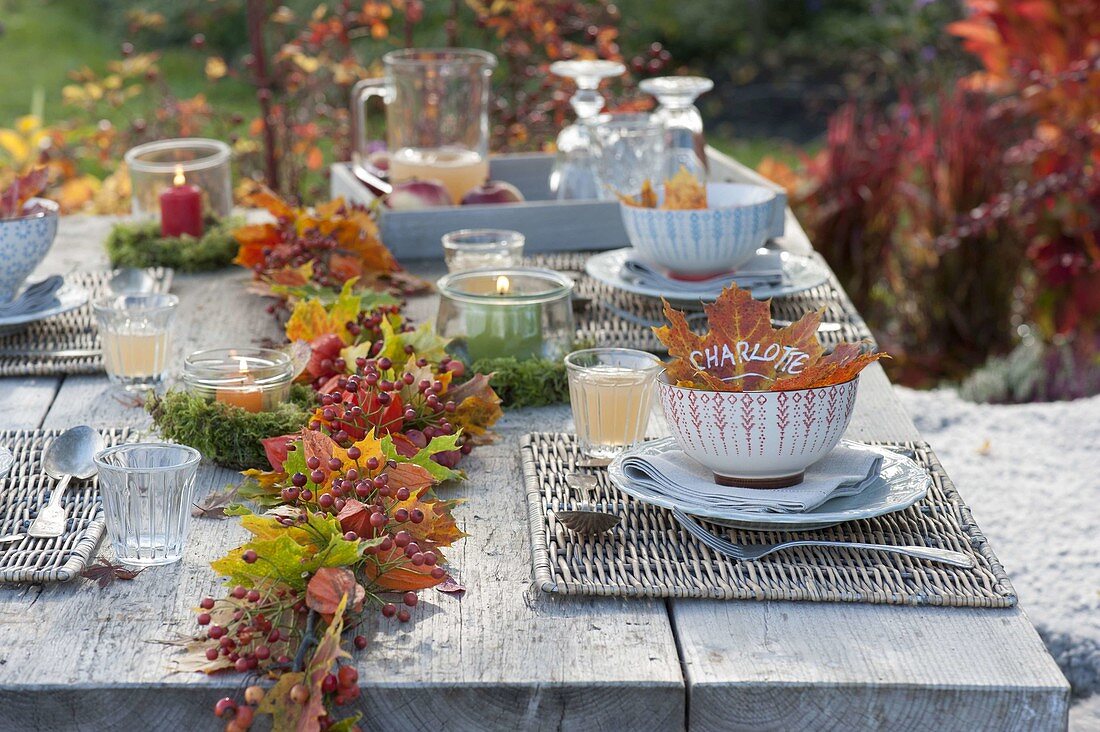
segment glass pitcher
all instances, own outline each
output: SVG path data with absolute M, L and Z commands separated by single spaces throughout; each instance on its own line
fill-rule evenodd
M 489 136 L 488 110 L 491 74 L 497 63 L 496 56 L 482 50 L 449 48 L 445 49 L 409 49 L 390 52 L 383 56 L 384 77 L 359 81 L 352 90 L 352 111 L 355 139 L 354 165 L 363 167 L 369 153 L 365 106 L 368 99 L 377 95 L 385 103 L 390 182 L 399 182 L 414 179 L 436 179 L 443 183 L 456 204 L 464 194 L 487 180 Z

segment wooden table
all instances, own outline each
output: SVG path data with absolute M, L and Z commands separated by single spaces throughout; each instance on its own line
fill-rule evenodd
M 498 443 L 477 450 L 464 465 L 470 479 L 446 494 L 468 500 L 456 513 L 468 536 L 450 555 L 468 592 L 462 600 L 428 590 L 408 626 L 378 619 L 367 633 L 371 646 L 356 657 L 364 693 L 359 701 L 366 729 L 657 730 L 1054 730 L 1066 727 L 1069 687 L 1021 609 L 1000 610 L 810 603 L 560 598 L 534 591 L 518 440 L 527 431 L 571 428 L 568 407 L 513 411 L 500 422 Z M 218 594 L 218 582 L 208 563 L 245 538 L 236 520 L 195 520 L 184 560 L 101 590 L 85 579 L 58 586 L 0 587 L 0 729 L 219 729 L 211 711 L 215 699 L 241 689 L 242 675 L 211 676 L 175 672 L 176 650 L 159 642 L 195 631 L 193 608 L 204 594 Z M 280 334 L 261 299 L 245 293 L 247 273 L 236 270 L 205 276 L 177 276 L 174 289 L 181 299 L 173 364 L 197 348 L 245 344 Z M 0 428 L 66 428 L 76 424 L 149 426 L 145 413 L 115 398 L 104 376 L 0 379 Z M 906 441 L 919 436 L 877 364 L 865 373 L 849 437 Z M 58 239 L 40 273 L 106 266 L 101 244 L 112 221 L 100 217 L 63 218 Z M 232 472 L 204 465 L 198 478 L 203 492 L 235 480 Z M 435 315 L 432 297 L 409 303 L 417 320 Z M 788 246 L 809 246 L 792 218 Z M 438 263 L 411 268 L 430 275 Z

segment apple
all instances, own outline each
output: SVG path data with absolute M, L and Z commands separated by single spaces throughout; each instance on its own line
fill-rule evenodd
M 507 203 L 523 202 L 525 199 L 521 192 L 513 185 L 504 181 L 490 181 L 472 189 L 464 195 L 461 201 L 462 205 L 498 204 Z
M 409 211 L 446 206 L 452 206 L 453 202 L 446 188 L 440 181 L 433 179 L 407 181 L 395 184 L 392 191 L 385 200 L 389 208 L 396 211 Z

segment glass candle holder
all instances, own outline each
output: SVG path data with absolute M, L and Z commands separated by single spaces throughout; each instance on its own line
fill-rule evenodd
M 129 391 L 140 392 L 160 387 L 166 378 L 172 324 L 179 300 L 173 294 L 130 294 L 104 297 L 92 304 L 96 315 L 105 367 L 110 382 Z
M 619 451 L 643 440 L 651 414 L 655 379 L 664 366 L 652 353 L 626 348 L 594 348 L 572 352 L 565 358 L 575 430 L 581 450 L 585 455 L 599 459 L 610 459 Z
M 180 560 L 190 522 L 196 471 L 202 455 L 196 450 L 187 446 L 157 443 L 140 443 L 115 446 L 97 454 L 94 459 L 98 469 L 98 483 L 106 518 L 106 527 L 116 556 L 122 563 L 141 566 L 169 564 Z
M 218 140 L 199 138 L 181 138 L 144 143 L 128 150 L 124 157 L 131 179 L 131 213 L 138 218 L 160 219 L 164 194 L 180 187 L 195 187 L 201 200 L 201 211 L 221 217 L 229 216 L 232 208 L 232 189 L 230 165 L 231 151 L 227 144 Z
M 460 272 L 474 269 L 518 267 L 522 264 L 525 237 L 519 232 L 508 230 L 478 229 L 464 229 L 445 234 L 442 238 L 445 262 L 449 272 Z
M 219 348 L 198 351 L 187 357 L 184 364 L 183 381 L 188 392 L 202 397 L 211 402 L 219 402 L 238 407 L 253 413 L 269 411 L 288 399 L 294 374 L 294 366 L 288 354 L 278 350 L 261 348 Z
M 519 267 L 499 270 L 484 269 L 448 274 L 436 283 L 441 297 L 435 328 L 440 335 L 452 339 L 451 348 L 456 355 L 471 364 L 481 358 L 508 357 L 524 360 L 536 357 L 558 359 L 567 352 L 575 336 L 571 295 L 574 282 L 563 274 L 551 270 Z

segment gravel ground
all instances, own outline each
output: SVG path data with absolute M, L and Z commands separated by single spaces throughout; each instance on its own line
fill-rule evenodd
M 1100 730 L 1100 470 L 1100 396 L 1071 402 L 1021 405 L 980 405 L 962 401 L 953 390 L 915 391 L 898 387 L 896 391 L 925 438 L 932 445 L 973 512 L 1013 581 L 1022 605 L 1073 687 L 1074 701 L 1070 715 L 1070 728 L 1076 732 Z

